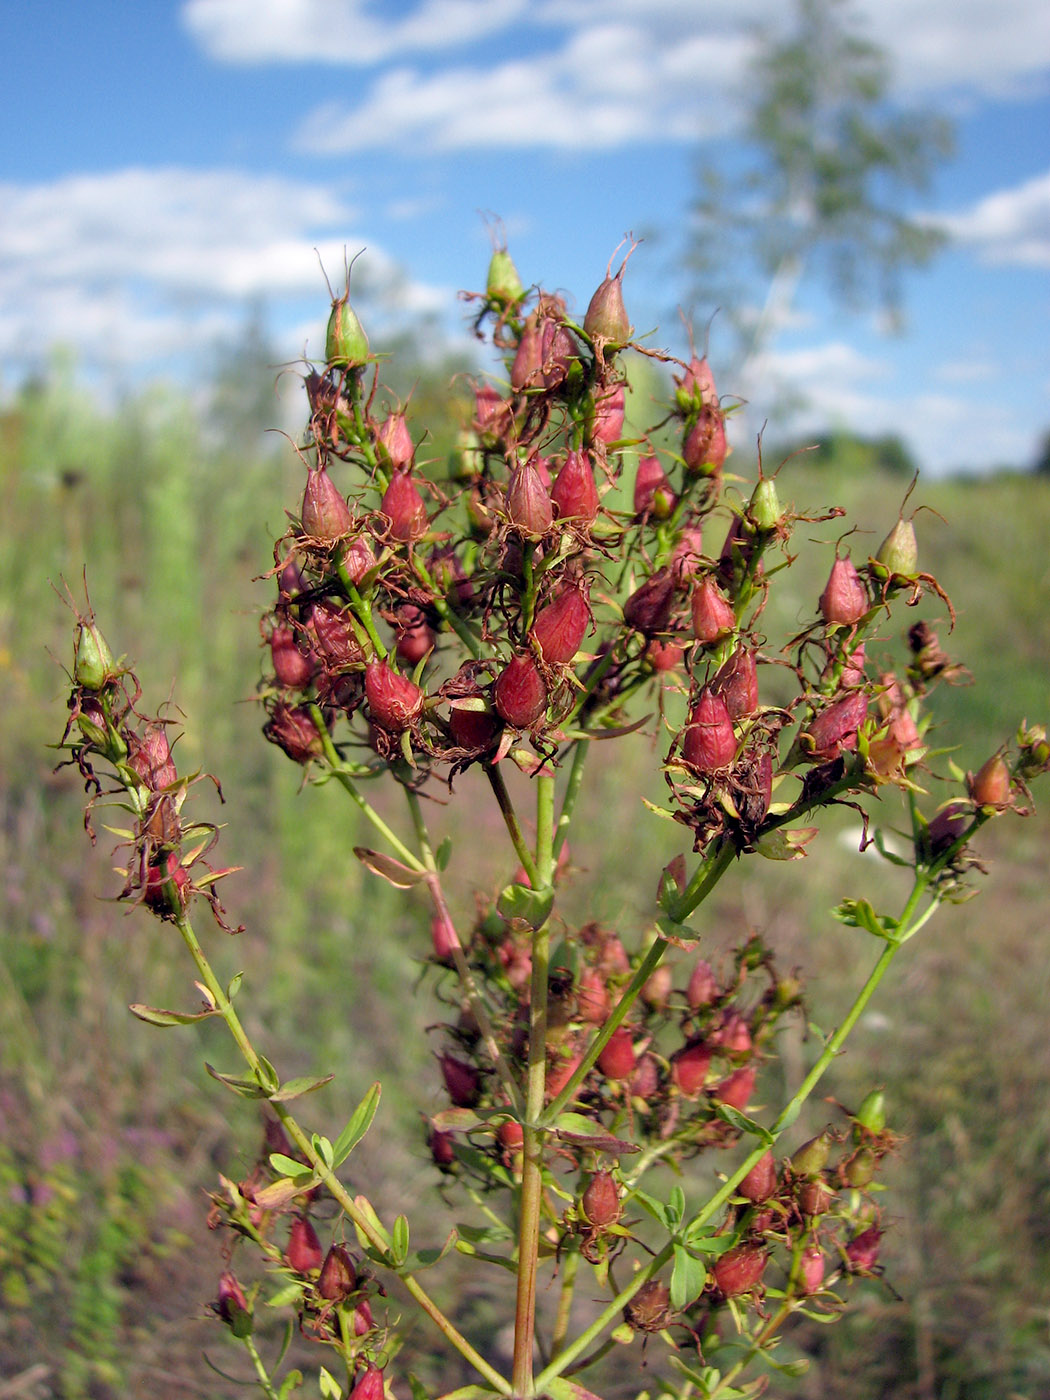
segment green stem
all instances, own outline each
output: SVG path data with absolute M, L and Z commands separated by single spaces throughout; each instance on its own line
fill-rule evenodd
M 376 629 L 370 602 L 362 596 L 349 576 L 345 563 L 340 561 L 337 566 L 337 572 L 346 595 L 354 614 L 365 630 L 376 654 L 381 659 L 387 657 L 388 651 Z
M 460 981 L 481 1033 L 484 1044 L 509 1095 L 514 1111 L 520 1114 L 523 1104 L 518 1082 L 499 1047 L 487 1006 L 483 1000 L 472 971 L 467 963 L 462 946 L 452 921 L 418 794 L 406 786 L 405 791 L 424 865 L 428 873 L 426 883 L 437 915 L 453 936 L 452 955 Z
M 470 627 L 468 623 L 449 605 L 424 564 L 413 555 L 412 566 L 415 574 L 428 590 L 431 604 L 442 620 L 457 636 L 475 659 L 481 659 L 484 654 L 484 648 L 481 640 Z
M 512 1384 L 515 1397 L 533 1396 L 533 1356 L 535 1341 L 536 1289 L 541 1216 L 545 1131 L 540 1125 L 545 1091 L 548 987 L 550 944 L 550 919 L 533 932 L 529 1020 L 529 1041 L 519 1218 L 516 1303 Z M 546 770 L 537 777 L 537 840 L 534 889 L 549 888 L 553 873 L 554 775 Z
M 495 796 L 520 864 L 524 869 L 533 888 L 540 888 L 535 859 L 526 842 L 511 799 L 498 764 L 488 763 L 484 765 L 486 775 Z
M 401 859 L 415 871 L 423 873 L 425 869 L 423 862 L 406 846 L 363 796 L 342 763 L 333 743 L 319 707 L 316 703 L 310 703 L 309 710 L 322 743 L 331 774 L 347 792 L 368 820 L 383 836 Z
M 581 788 L 589 750 L 589 742 L 577 739 L 573 746 L 573 752 L 554 841 L 554 852 L 555 860 L 559 856 L 567 836 Z
M 570 1322 L 575 1282 L 580 1256 L 577 1250 L 569 1253 L 562 1268 L 562 1280 L 557 1311 L 555 1319 L 551 1343 L 551 1360 L 556 1359 L 565 1344 Z
M 277 1393 L 274 1389 L 262 1360 L 251 1336 L 247 1336 L 242 1339 L 251 1359 L 258 1378 L 260 1387 L 269 1400 L 278 1400 Z

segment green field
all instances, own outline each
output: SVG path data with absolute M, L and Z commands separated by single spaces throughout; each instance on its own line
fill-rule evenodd
M 285 1075 L 336 1072 L 309 1110 L 318 1127 L 334 1122 L 380 1076 L 386 1087 L 381 1122 L 355 1158 L 356 1180 L 384 1216 L 427 1198 L 437 1182 L 422 1139 L 420 1114 L 437 1106 L 439 1079 L 425 1030 L 437 1013 L 420 966 L 430 946 L 425 912 L 364 872 L 349 852 L 360 836 L 354 811 L 333 788 L 300 791 L 300 773 L 263 739 L 253 694 L 262 668 L 258 616 L 270 599 L 271 544 L 301 492 L 302 469 L 287 444 L 258 434 L 258 414 L 217 416 L 165 391 L 146 392 L 104 415 L 60 372 L 21 393 L 0 416 L 0 476 L 4 545 L 0 592 L 0 1323 L 0 1382 L 40 1368 L 32 1394 L 79 1397 L 231 1395 L 238 1391 L 200 1368 L 200 1349 L 222 1361 L 225 1338 L 205 1310 L 222 1263 L 204 1217 L 219 1174 L 244 1175 L 261 1141 L 258 1116 L 206 1078 L 201 1062 L 230 1058 L 218 1032 L 154 1032 L 128 1015 L 127 1003 L 192 1004 L 191 969 L 163 926 L 118 903 L 107 832 L 92 851 L 81 829 L 81 780 L 46 747 L 61 738 L 74 617 L 58 596 L 64 579 L 78 595 L 86 566 L 92 604 L 113 647 L 134 660 L 152 709 L 170 696 L 185 716 L 179 771 L 202 767 L 222 778 L 222 862 L 246 867 L 228 881 L 223 900 L 244 935 L 210 934 L 223 973 L 246 969 L 253 1023 Z M 816 1364 L 800 1381 L 775 1380 L 771 1395 L 958 1400 L 1050 1395 L 1050 1046 L 1046 1033 L 1050 959 L 1045 892 L 1050 826 L 1046 810 L 1025 820 L 1007 814 L 981 835 L 989 874 L 978 897 L 934 921 L 864 1021 L 827 1091 L 851 1104 L 874 1082 L 886 1085 L 892 1127 L 906 1138 L 888 1175 L 886 1283 L 858 1285 L 850 1321 L 798 1340 Z M 967 736 L 955 761 L 974 770 L 1024 719 L 1050 722 L 1050 477 L 1002 474 L 982 481 L 919 482 L 921 563 L 953 598 L 959 625 L 941 640 L 976 678 L 940 698 L 945 730 Z M 857 853 L 857 819 L 843 812 L 807 861 L 732 872 L 707 913 L 712 958 L 757 927 L 807 979 L 810 1017 L 827 1029 L 871 954 L 863 936 L 828 919 L 838 895 L 886 884 L 886 868 Z M 581 872 L 568 904 L 636 935 L 651 905 L 649 872 L 684 846 L 684 833 L 621 798 L 626 771 L 660 795 L 659 753 L 638 735 L 604 747 L 571 859 Z M 795 458 L 782 470 L 779 492 L 800 509 L 840 503 L 874 549 L 896 517 L 907 481 L 882 470 Z M 449 885 L 468 907 L 475 882 L 492 890 L 511 874 L 480 860 L 490 819 L 470 773 L 446 815 L 456 843 Z M 461 1327 L 485 1330 L 501 1303 L 471 1284 L 456 1312 Z M 795 596 L 800 617 L 825 582 L 799 564 Z M 808 1053 L 801 1034 L 783 1049 L 788 1074 Z M 690 1169 L 700 1191 L 714 1170 L 702 1159 Z M 427 1338 L 411 1336 L 425 1375 Z M 819 1131 L 826 1105 L 813 1104 L 809 1118 Z M 454 1263 L 438 1289 L 460 1285 Z

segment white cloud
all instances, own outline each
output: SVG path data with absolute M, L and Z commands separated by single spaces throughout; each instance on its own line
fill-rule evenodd
M 404 62 L 409 55 L 471 48 L 494 36 L 531 50 L 527 62 L 540 82 L 548 63 L 561 64 L 583 35 L 607 27 L 631 30 L 641 56 L 649 51 L 664 55 L 650 87 L 650 107 L 655 114 L 668 105 L 660 81 L 673 71 L 673 60 L 708 46 L 715 55 L 727 45 L 746 46 L 755 27 L 782 27 L 787 12 L 781 0 L 725 0 L 700 6 L 693 0 L 532 0 L 420 0 L 394 17 L 369 0 L 185 0 L 181 13 L 184 26 L 208 56 L 217 61 L 242 64 L 309 62 L 365 67 Z M 871 38 L 889 53 L 902 90 L 916 96 L 953 90 L 999 97 L 1024 96 L 1046 88 L 1050 67 L 1050 9 L 1043 0 L 999 0 L 992 14 L 986 0 L 923 0 L 860 0 L 855 7 Z M 690 86 L 675 89 L 680 100 L 704 87 L 725 93 L 735 71 L 702 62 L 689 71 Z M 606 90 L 611 101 L 618 95 L 614 80 Z
M 1050 268 L 1050 170 L 1013 188 L 996 191 L 982 198 L 969 209 L 955 214 L 931 216 L 931 221 L 942 227 L 956 240 L 975 248 L 982 261 L 990 264 Z
M 307 116 L 295 140 L 299 148 L 318 154 L 358 151 L 372 147 L 434 149 L 547 147 L 590 151 L 616 148 L 643 140 L 693 140 L 700 128 L 712 136 L 726 129 L 730 115 L 714 84 L 697 79 L 710 72 L 722 83 L 740 71 L 745 49 L 739 38 L 685 38 L 676 46 L 662 47 L 643 31 L 624 26 L 604 25 L 579 31 L 558 54 L 504 62 L 488 68 L 462 67 L 426 73 L 403 66 L 384 71 L 359 105 L 327 104 Z
M 0 186 L 0 307 L 0 359 L 26 366 L 59 341 L 73 346 L 87 363 L 109 369 L 137 366 L 154 359 L 209 350 L 217 336 L 233 334 L 243 322 L 246 304 L 258 300 L 275 307 L 314 302 L 322 326 L 327 297 L 318 257 L 336 286 L 342 279 L 346 233 L 357 217 L 347 203 L 319 185 L 240 172 L 130 169 L 103 174 L 71 176 L 49 184 Z M 409 282 L 383 250 L 371 248 L 354 273 L 360 295 L 408 317 L 446 306 L 449 293 Z
M 414 50 L 435 50 L 475 41 L 517 22 L 527 11 L 527 0 L 425 0 L 404 17 L 391 21 L 377 13 L 381 7 L 362 0 L 185 0 L 180 17 L 189 33 L 212 59 L 237 64 L 308 61 L 356 66 L 372 65 Z

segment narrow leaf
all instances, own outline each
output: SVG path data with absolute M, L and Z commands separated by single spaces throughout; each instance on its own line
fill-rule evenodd
M 771 1146 L 775 1140 L 768 1129 L 732 1106 L 715 1100 L 711 1105 L 718 1116 L 723 1120 L 739 1131 L 759 1138 Z
M 417 871 L 390 856 L 362 847 L 354 847 L 354 854 L 370 871 L 384 879 L 396 888 L 407 889 L 419 883 L 425 876 L 426 871 Z
M 391 1238 L 391 1251 L 396 1267 L 402 1267 L 407 1260 L 409 1249 L 409 1227 L 407 1219 L 404 1214 L 399 1214 L 395 1220 Z
M 550 887 L 539 890 L 520 884 L 512 884 L 505 887 L 499 896 L 497 903 L 498 910 L 506 919 L 521 919 L 534 929 L 538 929 L 547 921 L 554 904 L 554 890 Z
M 183 1013 L 151 1007 L 141 1004 L 132 1004 L 128 1006 L 132 1014 L 144 1022 L 161 1027 L 186 1025 L 201 1021 L 219 1013 L 213 1009 L 192 1013 Z
M 340 1134 L 333 1146 L 333 1166 L 338 1166 L 348 1157 L 367 1132 L 375 1116 L 381 1096 L 381 1083 L 375 1082 L 352 1114 L 346 1126 Z
M 295 1078 L 283 1084 L 277 1092 L 270 1095 L 270 1102 L 276 1102 L 289 1101 L 318 1089 L 331 1082 L 335 1076 L 330 1074 L 319 1079 L 301 1078 Z
M 266 1091 L 262 1089 L 256 1080 L 222 1073 L 206 1062 L 205 1068 L 209 1075 L 242 1097 L 251 1098 L 263 1098 L 268 1097 Z

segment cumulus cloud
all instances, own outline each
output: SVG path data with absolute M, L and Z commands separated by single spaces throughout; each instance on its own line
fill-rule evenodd
M 365 67 L 414 50 L 440 50 L 467 42 L 475 42 L 520 20 L 527 13 L 527 0 L 425 0 L 397 19 L 383 18 L 380 7 L 363 0 L 186 0 L 180 13 L 183 26 L 212 59 L 237 64 L 308 61 Z
M 1013 188 L 996 191 L 982 198 L 967 210 L 931 219 L 957 241 L 974 248 L 983 262 L 990 264 L 1050 268 L 1050 170 Z
M 320 155 L 375 147 L 451 149 L 493 147 L 604 150 L 646 140 L 694 140 L 701 121 L 709 135 L 725 129 L 730 116 L 714 85 L 696 81 L 699 74 L 717 73 L 722 81 L 740 72 L 747 46 L 735 36 L 685 38 L 674 46 L 662 47 L 651 35 L 624 25 L 601 25 L 579 31 L 556 55 L 508 61 L 488 67 L 457 67 L 428 72 L 402 65 L 382 73 L 361 104 L 326 104 L 306 117 L 296 137 L 297 147 Z
M 630 30 L 640 55 L 653 48 L 669 57 L 693 50 L 697 44 L 748 46 L 757 27 L 776 31 L 787 15 L 781 0 L 728 0 L 699 7 L 694 0 L 454 0 L 422 0 L 392 16 L 367 0 L 185 0 L 181 13 L 183 25 L 208 56 L 217 61 L 240 64 L 315 62 L 358 67 L 378 66 L 419 54 L 436 55 L 477 45 L 496 35 L 531 53 L 526 63 L 540 82 L 548 63 L 561 63 L 583 34 L 608 26 Z M 910 0 L 858 0 L 854 10 L 872 39 L 888 52 L 902 88 L 911 94 L 930 94 L 952 89 L 995 97 L 1024 96 L 1045 89 L 1050 58 L 1050 10 L 1043 0 L 999 0 L 992 18 L 985 0 L 928 0 L 919 8 Z M 728 75 L 716 66 L 695 67 L 675 92 L 681 101 L 704 85 L 725 91 Z M 658 71 L 649 91 L 654 114 L 667 100 Z
M 280 178 L 251 176 L 243 172 L 172 169 L 130 169 L 103 174 L 70 176 L 49 184 L 0 184 L 0 204 L 6 213 L 0 231 L 0 359 L 25 363 L 45 353 L 56 340 L 72 344 L 87 362 L 107 367 L 128 366 L 209 346 L 217 335 L 234 333 L 249 301 L 289 304 L 325 296 L 317 256 L 337 282 L 342 278 L 346 231 L 357 217 L 350 205 L 322 186 Z M 409 283 L 382 250 L 371 249 L 360 267 L 359 287 L 408 315 L 431 311 L 444 304 L 448 293 Z

